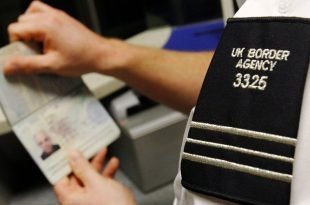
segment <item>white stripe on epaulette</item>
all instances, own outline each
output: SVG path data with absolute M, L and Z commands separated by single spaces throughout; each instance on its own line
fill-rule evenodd
M 189 143 L 205 146 L 221 149 L 231 151 L 249 155 L 255 156 L 263 158 L 275 160 L 289 163 L 293 163 L 295 159 L 287 157 L 273 154 L 268 153 L 254 150 L 250 149 L 243 148 L 235 146 L 227 145 L 218 143 L 210 142 L 203 141 L 190 138 L 188 138 L 187 141 Z
M 220 159 L 213 158 L 202 156 L 197 155 L 184 152 L 182 156 L 183 159 L 198 163 L 205 164 L 225 169 L 242 172 L 245 173 L 261 177 L 270 179 L 284 182 L 289 183 L 291 183 L 292 177 L 292 175 L 276 172 L 259 168 L 241 164 Z
M 212 124 L 192 121 L 190 125 L 190 127 L 200 129 L 211 130 L 209 131 L 220 132 L 239 136 L 252 138 L 262 140 L 269 141 L 277 143 L 284 144 L 292 146 L 295 146 L 297 140 L 293 138 L 285 136 L 278 135 L 261 132 L 250 130 L 232 127 L 219 125 Z

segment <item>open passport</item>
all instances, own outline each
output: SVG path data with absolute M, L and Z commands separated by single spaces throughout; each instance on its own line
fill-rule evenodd
M 68 153 L 73 149 L 77 149 L 81 151 L 85 157 L 90 158 L 103 147 L 108 145 L 114 141 L 120 135 L 120 130 L 100 102 L 95 98 L 84 84 L 81 78 L 70 78 L 51 75 L 12 76 L 8 77 L 4 76 L 2 70 L 0 73 L 0 102 L 6 117 L 17 137 L 29 153 L 51 184 L 55 184 L 59 180 L 71 172 L 67 157 Z M 0 67 L 1 69 L 8 58 L 15 55 L 34 55 L 38 53 L 39 49 L 34 45 L 28 44 L 21 42 L 15 42 L 5 47 L 0 50 Z

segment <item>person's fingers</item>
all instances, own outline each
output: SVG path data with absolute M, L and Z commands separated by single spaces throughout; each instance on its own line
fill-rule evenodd
M 5 75 L 26 74 L 47 73 L 49 73 L 51 68 L 49 66 L 53 64 L 51 55 L 45 55 L 25 56 L 16 56 L 9 59 L 4 66 L 4 73 Z
M 105 159 L 107 153 L 107 149 L 105 148 L 103 149 L 99 152 L 97 154 L 92 160 L 91 163 L 93 167 L 94 167 L 97 172 L 101 172 L 102 171 L 103 163 Z
M 66 191 L 67 193 L 70 186 L 70 182 L 68 177 L 65 177 L 63 178 L 54 185 L 54 191 L 55 191 L 57 195 L 61 195 L 66 193 Z
M 80 152 L 76 151 L 72 151 L 74 152 L 70 153 L 70 162 L 73 172 L 78 179 L 81 180 L 82 183 L 87 186 L 92 185 L 98 181 L 98 176 L 100 176 L 96 171 L 91 165 Z
M 36 22 L 42 19 L 43 17 L 44 19 L 44 15 L 43 15 L 39 13 L 31 13 L 29 14 L 23 14 L 19 16 L 17 21 L 20 23 L 30 21 Z
M 25 14 L 40 12 L 44 12 L 53 10 L 53 8 L 42 2 L 37 0 L 34 0 L 30 5 L 26 11 Z
M 115 157 L 112 157 L 107 164 L 103 172 L 103 176 L 106 177 L 110 178 L 114 178 L 115 175 L 119 167 L 120 163 L 119 159 Z
M 73 175 L 72 174 L 69 178 L 70 184 L 71 186 L 76 187 L 81 187 L 82 185 L 81 181 L 75 176 Z
M 83 199 L 82 192 L 83 194 L 83 187 L 82 187 L 79 185 L 73 184 L 70 178 L 66 177 L 62 179 L 54 185 L 54 190 L 61 205 L 62 204 L 86 204 L 81 202 Z
M 9 25 L 8 30 L 10 41 L 13 42 L 18 40 L 22 40 L 31 41 L 31 40 L 38 41 L 43 41 L 44 39 L 45 34 L 46 36 L 47 31 L 45 31 L 46 27 L 47 26 L 41 25 L 37 22 L 24 22 L 22 23 L 13 23 Z

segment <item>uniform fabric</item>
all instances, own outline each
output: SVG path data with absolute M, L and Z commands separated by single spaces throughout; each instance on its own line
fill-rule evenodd
M 289 204 L 290 184 L 292 173 L 292 164 L 300 114 L 301 104 L 305 81 L 308 69 L 310 45 L 310 21 L 303 18 L 269 17 L 262 18 L 239 18 L 229 19 L 220 43 L 215 53 L 200 94 L 184 151 L 181 165 L 182 181 L 183 186 L 191 190 L 243 203 L 283 205 Z M 246 133 L 225 132 L 226 127 L 246 130 Z M 267 138 L 261 137 L 252 131 L 263 133 Z
M 310 172 L 310 163 L 308 157 L 310 154 L 307 148 L 310 146 L 310 140 L 305 136 L 310 135 L 309 125 L 306 119 L 310 114 L 310 108 L 305 105 L 309 104 L 310 97 L 309 76 L 306 79 L 306 84 L 305 88 L 301 105 L 301 113 L 298 132 L 298 139 L 296 147 L 291 194 L 291 204 L 295 205 L 310 204 L 308 191 L 310 190 L 310 184 L 308 176 Z M 309 17 L 310 3 L 304 0 L 297 0 L 293 1 L 283 0 L 248 0 L 234 17 L 246 17 L 269 16 L 292 16 Z M 180 182 L 182 177 L 179 173 L 175 182 L 175 187 L 176 197 L 175 204 L 180 205 L 186 204 L 189 205 L 194 205 L 208 204 L 212 205 L 217 204 L 234 204 L 230 202 L 203 194 L 198 194 L 182 187 Z M 188 125 L 185 136 L 187 136 L 189 129 Z M 191 122 L 191 116 L 189 120 Z

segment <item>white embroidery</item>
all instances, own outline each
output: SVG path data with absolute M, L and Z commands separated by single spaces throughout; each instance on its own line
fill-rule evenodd
M 235 82 L 233 82 L 233 86 L 237 88 L 240 87 L 246 89 L 246 88 L 260 90 L 262 91 L 266 89 L 267 85 L 268 76 L 263 76 L 255 75 L 251 76 L 250 74 L 245 74 L 237 73 L 236 76 Z
M 230 151 L 237 152 L 249 155 L 261 157 L 263 158 L 275 160 L 289 163 L 293 163 L 295 159 L 287 157 L 263 152 L 262 152 L 250 149 L 242 148 L 234 146 L 217 143 L 212 142 L 208 142 L 194 139 L 190 138 L 188 138 L 187 141 L 189 143 L 195 144 L 222 149 Z
M 191 127 L 193 128 L 210 130 L 211 131 L 226 133 L 240 136 L 245 137 L 274 142 L 277 143 L 284 144 L 292 146 L 296 146 L 296 139 L 284 136 L 266 133 L 255 131 L 238 128 L 225 126 L 218 125 L 206 123 L 196 122 L 192 121 L 191 123 Z
M 231 52 L 231 57 L 235 59 L 240 59 L 236 63 L 234 67 L 238 73 L 236 74 L 235 79 L 233 83 L 233 87 L 238 88 L 259 90 L 264 91 L 267 87 L 269 75 L 274 71 L 278 64 L 278 62 L 284 62 L 288 61 L 291 52 L 288 50 L 261 48 L 247 48 L 243 47 L 241 48 L 233 48 Z M 248 72 L 256 71 L 256 73 L 239 73 L 244 71 L 250 71 Z M 264 75 L 259 74 L 264 72 Z
M 182 158 L 186 160 L 203 164 L 205 164 L 217 167 L 230 170 L 237 171 L 253 175 L 261 177 L 280 181 L 288 183 L 291 183 L 292 177 L 292 175 L 276 172 L 268 170 L 250 166 L 236 163 L 224 160 L 207 157 L 191 154 L 187 153 L 183 153 Z
M 241 58 L 243 57 L 243 53 L 245 48 L 233 48 L 231 55 L 232 57 L 236 57 Z
M 270 59 L 270 60 L 274 59 L 280 61 L 287 61 L 289 56 L 290 56 L 290 51 L 288 50 L 284 50 L 268 49 L 264 49 L 260 48 L 256 49 L 254 48 L 250 48 L 248 51 L 248 53 L 247 58 L 264 59 Z
M 235 68 L 237 68 L 247 70 L 267 71 L 273 71 L 277 64 L 277 61 L 265 60 L 248 59 L 242 60 L 244 59 L 240 59 L 236 65 Z

